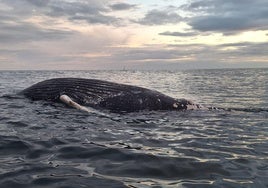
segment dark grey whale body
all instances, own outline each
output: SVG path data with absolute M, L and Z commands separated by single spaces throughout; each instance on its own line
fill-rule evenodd
M 113 112 L 134 112 L 144 110 L 183 110 L 197 108 L 199 106 L 192 103 L 193 102 L 183 99 L 175 99 L 157 91 L 135 86 L 128 85 L 93 79 L 75 78 L 54 78 L 37 83 L 26 89 L 20 93 L 33 100 L 43 100 L 59 102 L 62 95 L 67 96 L 74 102 L 84 106 L 88 106 L 97 109 L 107 109 Z

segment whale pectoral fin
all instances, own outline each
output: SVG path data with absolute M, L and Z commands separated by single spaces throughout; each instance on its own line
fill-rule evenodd
M 67 95 L 62 95 L 58 98 L 64 103 L 67 104 L 67 105 L 80 110 L 88 112 L 94 112 L 94 110 L 92 110 L 75 102 Z
M 110 117 L 110 116 L 104 113 L 98 111 L 94 109 L 83 106 L 75 102 L 67 95 L 62 95 L 59 97 L 60 101 L 61 101 L 69 106 L 70 106 L 77 109 L 91 113 L 97 114 L 105 117 Z

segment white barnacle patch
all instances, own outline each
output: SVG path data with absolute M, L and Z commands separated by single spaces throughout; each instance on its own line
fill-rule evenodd
M 140 99 L 138 100 L 141 105 L 143 102 L 143 101 L 144 100 Z
M 176 103 L 174 103 L 173 106 L 174 108 L 178 108 L 178 104 Z

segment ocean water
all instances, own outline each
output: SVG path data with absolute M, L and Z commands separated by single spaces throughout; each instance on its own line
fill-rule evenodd
M 80 188 L 88 187 L 92 188 L 113 187 L 146 188 L 223 187 L 253 187 L 264 188 L 268 186 L 268 69 L 240 69 L 230 70 L 163 71 L 0 71 L 0 188 Z M 54 77 L 71 77 L 94 78 L 135 85 L 157 90 L 177 98 L 186 98 L 208 107 L 216 107 L 220 109 L 208 110 L 204 109 L 198 110 L 176 112 L 170 111 L 147 111 L 125 114 L 117 114 L 109 113 L 109 117 L 79 111 L 61 104 L 39 101 L 32 101 L 16 94 L 21 90 L 37 82 Z

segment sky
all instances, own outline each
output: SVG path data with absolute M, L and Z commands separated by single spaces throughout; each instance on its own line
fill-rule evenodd
M 123 70 L 127 69 L 140 70 L 165 70 L 225 68 L 253 68 L 268 67 L 268 0 L 263 0 L 0 0 L 0 70 Z

